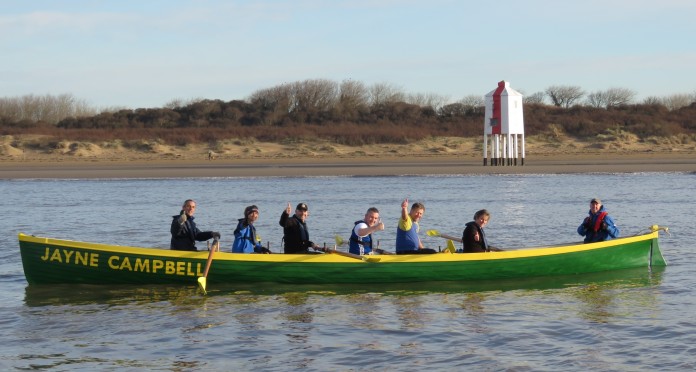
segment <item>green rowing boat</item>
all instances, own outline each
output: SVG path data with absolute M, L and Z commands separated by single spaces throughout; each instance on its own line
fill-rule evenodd
M 243 254 L 220 252 L 214 256 L 207 278 L 207 283 L 248 283 L 261 282 L 311 284 L 334 283 L 366 284 L 447 281 L 471 281 L 581 274 L 640 267 L 667 266 L 658 245 L 658 231 L 667 229 L 653 225 L 649 233 L 602 242 L 509 250 L 498 252 L 459 254 L 446 252 L 426 255 L 380 255 L 360 256 L 329 249 L 325 254 Z M 198 278 L 203 276 L 209 255 L 207 251 L 192 252 L 110 245 L 33 236 L 19 233 L 19 244 L 25 276 L 29 284 L 83 283 L 88 284 L 164 284 L 178 283 L 195 285 Z

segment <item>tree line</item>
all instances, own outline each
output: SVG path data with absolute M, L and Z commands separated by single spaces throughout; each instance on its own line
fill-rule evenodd
M 0 98 L 0 124 L 4 135 L 27 133 L 46 134 L 66 139 L 93 141 L 120 139 L 124 140 L 155 138 L 171 144 L 180 145 L 197 142 L 211 142 L 231 138 L 254 138 L 261 141 L 279 141 L 317 137 L 353 145 L 388 143 L 403 143 L 432 136 L 479 136 L 483 133 L 484 97 L 471 95 L 454 102 L 436 94 L 408 94 L 398 87 L 385 82 L 369 86 L 349 79 L 339 83 L 321 78 L 274 86 L 253 92 L 247 99 L 227 101 L 205 99 L 173 100 L 160 108 L 116 109 L 97 113 L 70 95 L 36 97 Z M 616 88 L 587 93 L 577 86 L 551 86 L 544 91 L 524 96 L 525 133 L 532 135 L 543 133 L 552 127 L 579 138 L 591 137 L 617 128 L 635 134 L 640 138 L 694 134 L 696 129 L 696 93 L 648 98 L 640 103 L 634 103 L 636 93 L 628 89 Z
M 19 97 L 12 97 L 0 98 L 0 119 L 4 123 L 33 122 L 58 123 L 59 121 L 69 117 L 84 117 L 97 114 L 97 110 L 93 108 L 84 100 L 77 99 L 71 94 L 61 94 L 56 96 L 52 95 L 37 96 L 33 95 L 27 95 Z

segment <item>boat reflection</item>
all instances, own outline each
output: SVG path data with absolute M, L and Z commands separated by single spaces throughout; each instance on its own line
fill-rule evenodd
M 538 277 L 533 278 L 474 282 L 435 282 L 382 284 L 378 283 L 371 285 L 359 284 L 309 285 L 266 283 L 209 283 L 208 296 L 202 296 L 194 282 L 189 286 L 165 285 L 28 285 L 25 290 L 25 304 L 31 307 L 73 304 L 72 305 L 103 303 L 113 304 L 126 303 L 150 303 L 156 301 L 167 301 L 173 304 L 181 304 L 204 301 L 208 298 L 219 296 L 264 295 L 282 295 L 289 303 L 308 296 L 326 296 L 371 293 L 389 296 L 408 296 L 435 293 L 481 293 L 495 291 L 534 290 L 544 290 L 572 288 L 578 296 L 592 296 L 601 292 L 596 289 L 647 287 L 660 285 L 666 267 L 656 267 L 651 270 L 644 268 L 637 268 L 579 275 Z

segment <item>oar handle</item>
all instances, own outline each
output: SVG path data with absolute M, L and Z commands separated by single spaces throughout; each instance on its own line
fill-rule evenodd
M 455 237 L 450 235 L 442 234 L 441 233 L 440 237 L 451 240 L 456 241 L 461 243 L 463 239 Z
M 213 259 L 214 252 L 219 249 L 219 241 L 216 239 L 214 239 L 209 254 L 206 264 L 206 265 L 203 277 L 207 278 L 208 273 Z

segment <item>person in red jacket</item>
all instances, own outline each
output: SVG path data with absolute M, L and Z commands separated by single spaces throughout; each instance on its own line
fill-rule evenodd
M 598 242 L 613 239 L 619 237 L 620 231 L 602 204 L 601 200 L 597 198 L 593 198 L 590 202 L 590 206 L 589 215 L 584 219 L 582 224 L 577 229 L 578 234 L 585 237 L 583 242 L 587 243 Z

